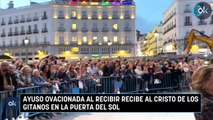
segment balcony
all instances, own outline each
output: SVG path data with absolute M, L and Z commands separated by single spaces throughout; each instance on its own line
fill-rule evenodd
M 1 26 L 4 26 L 5 24 L 5 22 L 1 22 Z
M 58 32 L 65 32 L 66 31 L 65 28 L 61 27 L 59 27 L 58 30 Z
M 1 37 L 6 37 L 6 35 L 7 34 L 3 33 L 2 32 Z
M 108 15 L 103 15 L 102 19 L 108 19 Z
M 28 34 L 32 34 L 32 32 L 33 31 L 29 30 L 25 33 Z
M 190 9 L 186 9 L 185 8 L 184 13 L 191 13 L 191 10 Z
M 124 19 L 131 19 L 131 16 L 128 14 L 127 13 L 124 17 Z
M 25 19 L 22 18 L 20 21 L 20 23 L 25 23 Z
M 71 32 L 77 32 L 79 30 L 75 29 L 71 29 Z
M 94 28 L 93 27 L 92 32 L 98 32 L 100 31 L 96 28 Z
M 202 25 L 207 25 L 207 22 L 205 21 L 199 21 L 199 23 L 197 24 Z
M 77 19 L 77 16 L 70 16 L 70 19 Z
M 33 34 L 38 34 L 39 33 L 38 29 L 34 29 L 33 32 Z
M 118 15 L 114 15 L 113 14 L 112 19 L 119 19 Z
M 13 24 L 11 20 L 10 22 L 9 20 L 8 25 Z
M 98 19 L 98 16 L 96 15 L 92 15 L 92 19 Z
M 65 19 L 65 16 L 64 15 L 60 15 L 59 14 L 58 19 Z
M 34 21 L 38 21 L 40 19 L 38 17 L 34 17 L 33 20 Z
M 13 36 L 13 34 L 14 33 L 10 32 L 9 31 L 8 36 Z
M 186 22 L 185 21 L 184 26 L 192 26 L 192 22 Z
M 112 29 L 112 32 L 119 32 L 119 29 Z
M 174 13 L 163 22 L 163 26 L 164 25 L 171 19 L 176 15 L 176 12 Z
M 109 29 L 108 28 L 104 28 L 103 27 L 102 32 L 109 32 Z
M 18 30 L 17 32 L 16 30 L 14 33 L 14 36 L 18 36 L 19 34 Z
M 87 15 L 83 15 L 82 18 L 83 19 L 88 19 L 88 16 Z
M 42 18 L 42 20 L 44 20 L 48 19 L 47 15 L 43 15 Z
M 14 24 L 18 24 L 19 22 L 19 20 L 17 18 L 14 22 Z
M 128 32 L 132 30 L 131 29 L 130 27 L 126 27 L 125 26 L 124 31 Z
M 47 28 L 42 28 L 42 33 L 44 33 L 48 32 Z
M 30 22 L 33 20 L 31 18 L 26 18 L 28 19 L 25 21 Z
M 81 31 L 84 32 L 88 32 L 88 28 L 82 28 Z
M 23 29 L 20 33 L 20 35 L 25 35 L 25 31 Z

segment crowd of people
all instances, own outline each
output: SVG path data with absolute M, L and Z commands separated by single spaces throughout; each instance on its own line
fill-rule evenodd
M 191 74 L 200 67 L 205 65 L 204 63 L 204 59 L 200 58 L 196 59 L 186 60 L 185 58 L 181 58 L 176 60 L 172 60 L 172 61 L 168 59 L 155 61 L 153 60 L 149 60 L 141 59 L 137 60 L 133 59 L 124 59 L 120 58 L 116 59 L 90 60 L 84 61 L 74 61 L 70 62 L 63 60 L 57 60 L 55 56 L 50 56 L 38 61 L 30 64 L 26 64 L 19 59 L 12 61 L 12 63 L 2 62 L 0 68 L 1 68 L 0 81 L 0 91 L 9 90 L 14 90 L 19 88 L 37 86 L 50 86 L 52 85 L 58 93 L 61 89 L 60 82 L 68 82 L 73 79 L 81 80 L 86 78 L 90 78 L 95 80 L 93 81 L 97 83 L 97 86 L 101 86 L 101 77 L 110 77 L 119 76 L 122 82 L 122 78 L 127 77 L 133 78 L 134 77 L 138 79 L 143 79 L 146 81 L 150 81 L 152 78 L 152 76 L 160 76 L 163 74 L 169 73 L 173 75 L 172 77 L 174 78 L 184 73 L 190 78 Z
M 192 73 L 199 68 L 204 65 L 204 59 L 200 58 L 194 59 L 189 60 L 185 58 L 181 58 L 174 60 L 164 59 L 166 60 L 157 60 L 135 59 L 131 58 L 127 59 L 123 58 L 111 59 L 87 60 L 73 61 L 69 62 L 65 60 L 59 60 L 54 56 L 49 56 L 38 61 L 36 61 L 29 64 L 24 63 L 22 60 L 18 59 L 15 60 L 10 63 L 6 62 L 2 62 L 0 66 L 0 91 L 16 90 L 20 88 L 37 86 L 52 87 L 53 89 L 53 93 L 61 92 L 66 94 L 67 89 L 64 83 L 69 82 L 73 80 L 78 80 L 78 87 L 83 90 L 84 86 L 84 83 L 80 81 L 84 79 L 89 79 L 93 81 L 96 93 L 104 92 L 103 84 L 110 84 L 106 82 L 102 82 L 103 78 L 110 77 L 108 78 L 116 77 L 115 82 L 117 84 L 113 84 L 112 91 L 117 93 L 121 91 L 122 86 L 126 85 L 131 84 L 131 79 L 135 78 L 140 82 L 135 82 L 135 84 L 140 84 L 147 91 L 149 91 L 148 84 L 152 84 L 154 76 L 160 80 L 163 74 L 171 74 L 173 80 L 177 83 L 178 77 L 184 74 L 186 79 L 190 80 Z M 7 95 L 4 94 L 3 93 L 3 101 Z M 40 92 L 45 92 L 45 88 L 44 90 Z

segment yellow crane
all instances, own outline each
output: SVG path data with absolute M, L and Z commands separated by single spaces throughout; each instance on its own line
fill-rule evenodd
M 190 51 L 193 44 L 194 40 L 198 40 L 207 44 L 209 47 L 212 53 L 213 53 L 213 37 L 210 37 L 195 29 L 192 29 L 189 35 L 187 42 L 186 47 L 184 51 L 184 53 L 188 55 Z

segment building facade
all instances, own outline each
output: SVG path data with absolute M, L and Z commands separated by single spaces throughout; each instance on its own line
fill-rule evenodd
M 0 31 L 1 35 L 0 40 L 1 53 L 9 53 L 15 57 L 24 58 L 27 53 L 30 59 L 37 59 L 43 55 L 56 55 L 62 58 L 69 59 L 79 59 L 83 57 L 104 58 L 121 56 L 120 52 L 125 53 L 124 56 L 134 56 L 136 51 L 136 39 L 135 16 L 135 6 L 134 2 L 117 2 L 115 5 L 115 2 L 88 2 L 56 0 L 54 1 L 35 4 L 35 3 L 29 6 L 18 8 L 13 8 L 1 10 L 0 17 L 1 26 Z M 24 47 L 24 40 L 29 38 L 29 44 Z M 26 51 L 26 47 L 28 47 L 27 52 Z
M 152 31 L 147 34 L 146 34 L 145 38 L 143 38 L 141 43 L 142 45 L 142 53 L 146 56 L 154 56 L 158 55 L 164 51 L 162 51 L 163 47 L 163 35 L 162 28 L 163 28 L 162 24 L 157 25 L 154 29 L 153 27 Z
M 171 5 L 165 12 L 163 15 L 163 39 L 164 43 L 163 44 L 164 48 L 163 49 L 164 53 L 166 53 L 183 54 L 190 31 L 193 29 L 200 31 L 209 36 L 213 36 L 213 12 L 210 17 L 206 19 L 199 19 L 195 16 L 193 12 L 194 6 L 200 2 L 207 2 L 213 9 L 213 1 L 211 0 L 174 0 L 174 1 Z M 200 49 L 199 49 L 198 53 L 204 53 L 206 54 L 210 52 L 210 51 L 206 44 L 198 41 L 195 41 L 194 45 L 198 45 Z

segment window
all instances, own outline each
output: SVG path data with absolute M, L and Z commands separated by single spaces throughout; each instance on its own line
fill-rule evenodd
M 97 36 L 93 36 L 93 41 L 96 42 L 97 42 L 97 38 L 98 40 Z
M 190 5 L 188 4 L 185 5 L 185 10 L 189 10 L 190 9 Z
M 12 32 L 12 28 L 10 28 L 10 32 Z
M 10 40 L 10 46 L 12 46 L 12 40 Z
M 5 46 L 5 40 L 3 40 L 3 46 Z
M 22 15 L 21 18 L 24 19 L 24 15 Z
M 125 40 L 128 44 L 130 41 L 130 40 L 129 36 L 127 36 L 126 35 Z
M 104 36 L 103 39 L 104 42 L 108 42 L 108 37 L 106 36 Z
M 48 38 L 44 37 L 44 43 L 47 43 L 47 39 Z
M 64 23 L 62 22 L 59 23 L 59 28 L 64 28 Z
M 103 13 L 103 18 L 107 18 L 107 11 L 103 11 L 103 12 L 102 15 Z
M 127 28 L 131 27 L 129 26 L 129 22 L 128 22 L 125 24 Z
M 44 28 L 48 27 L 46 25 L 46 23 L 43 24 Z
M 29 24 L 28 29 L 30 32 L 31 30 L 31 26 Z
M 59 37 L 59 42 L 60 44 L 64 44 L 64 37 L 62 36 Z
M 113 24 L 113 30 L 118 30 L 118 24 Z
M 59 10 L 59 16 L 63 16 L 64 14 L 62 10 Z
M 72 30 L 76 30 L 77 29 L 77 25 L 76 24 L 72 24 Z
M 93 23 L 93 29 L 97 29 L 97 23 Z
M 114 36 L 113 40 L 115 43 L 118 42 L 118 36 Z
M 83 28 L 87 28 L 87 23 L 85 21 L 83 24 Z
M 87 37 L 85 36 L 83 36 L 83 42 L 86 43 L 87 41 Z
M 75 36 L 72 37 L 72 42 L 77 42 L 77 37 Z
M 37 30 L 37 24 L 34 25 L 35 30 Z
M 191 17 L 190 16 L 186 16 L 185 19 L 185 25 L 187 25 L 191 24 Z
M 103 28 L 107 28 L 107 23 L 104 23 L 103 26 Z
M 18 45 L 18 40 L 15 40 L 15 45 Z
M 18 27 L 15 27 L 15 32 L 19 31 L 18 30 Z
M 76 11 L 72 11 L 72 13 L 71 11 L 72 17 L 77 17 L 77 12 Z
M 38 39 L 36 35 L 35 39 L 35 43 L 38 44 Z
M 24 31 L 24 26 L 21 26 L 21 30 Z

